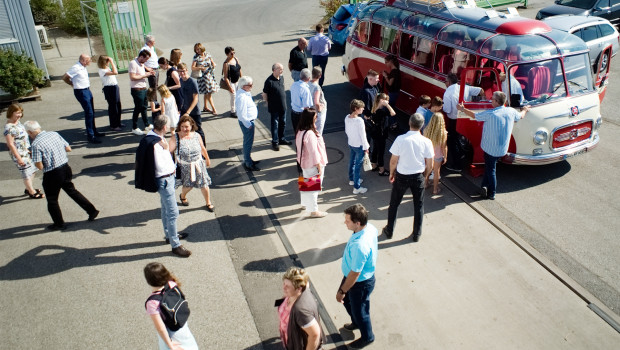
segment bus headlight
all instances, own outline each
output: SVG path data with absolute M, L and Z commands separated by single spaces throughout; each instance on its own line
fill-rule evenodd
M 533 142 L 537 145 L 544 145 L 547 140 L 548 136 L 548 132 L 545 130 L 538 130 L 535 134 L 533 140 Z

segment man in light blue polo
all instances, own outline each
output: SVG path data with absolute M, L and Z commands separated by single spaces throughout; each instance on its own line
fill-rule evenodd
M 368 211 L 359 203 L 345 209 L 345 224 L 353 233 L 346 245 L 342 260 L 341 268 L 344 276 L 336 295 L 336 300 L 344 305 L 353 322 L 344 325 L 345 329 L 350 331 L 360 329 L 361 337 L 347 346 L 357 350 L 363 348 L 375 340 L 369 312 L 370 308 L 370 296 L 375 286 L 375 271 L 378 248 L 378 231 L 372 224 L 368 223 Z
M 529 110 L 529 106 L 522 107 L 521 112 L 509 107 L 505 107 L 506 99 L 506 94 L 500 91 L 494 91 L 492 99 L 492 109 L 476 113 L 464 107 L 462 103 L 456 107 L 458 110 L 463 112 L 471 118 L 484 122 L 481 143 L 481 147 L 484 152 L 485 168 L 481 186 L 481 194 L 483 198 L 494 200 L 496 191 L 496 162 L 507 153 L 514 123 L 523 118 Z
M 307 50 L 311 53 L 312 57 L 312 67 L 320 66 L 322 70 L 322 75 L 319 79 L 319 86 L 323 86 L 324 79 L 326 67 L 332 42 L 328 37 L 323 34 L 324 29 L 322 24 L 317 24 L 315 28 L 316 28 L 316 35 L 309 40 Z

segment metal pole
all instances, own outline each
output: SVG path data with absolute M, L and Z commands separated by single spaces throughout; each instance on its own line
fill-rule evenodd
M 83 1 L 80 1 L 80 5 L 82 14 L 83 16 L 83 20 L 87 34 L 90 52 L 91 57 L 93 56 L 93 52 L 92 47 L 89 30 L 85 14 Z

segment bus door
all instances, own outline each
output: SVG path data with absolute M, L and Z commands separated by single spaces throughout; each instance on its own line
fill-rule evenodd
M 601 103 L 605 95 L 606 89 L 608 84 L 610 61 L 611 59 L 612 49 L 611 45 L 602 51 L 596 64 L 596 68 L 594 86 L 597 90 L 599 94 L 599 99 Z
M 491 67 L 484 67 L 480 68 L 470 67 L 462 69 L 460 77 L 459 105 L 462 101 L 466 108 L 476 112 L 493 108 L 491 102 L 493 91 L 501 91 L 500 72 L 497 68 Z M 480 147 L 483 123 L 472 119 L 459 112 L 457 122 L 457 132 L 465 137 L 469 142 L 473 150 L 473 156 L 472 163 L 477 164 L 484 163 L 484 159 L 483 152 Z M 475 93 L 481 91 L 479 95 Z

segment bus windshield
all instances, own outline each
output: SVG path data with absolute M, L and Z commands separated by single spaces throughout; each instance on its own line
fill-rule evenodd
M 584 9 L 588 9 L 592 8 L 594 4 L 597 0 L 561 0 L 556 4 L 572 7 Z

